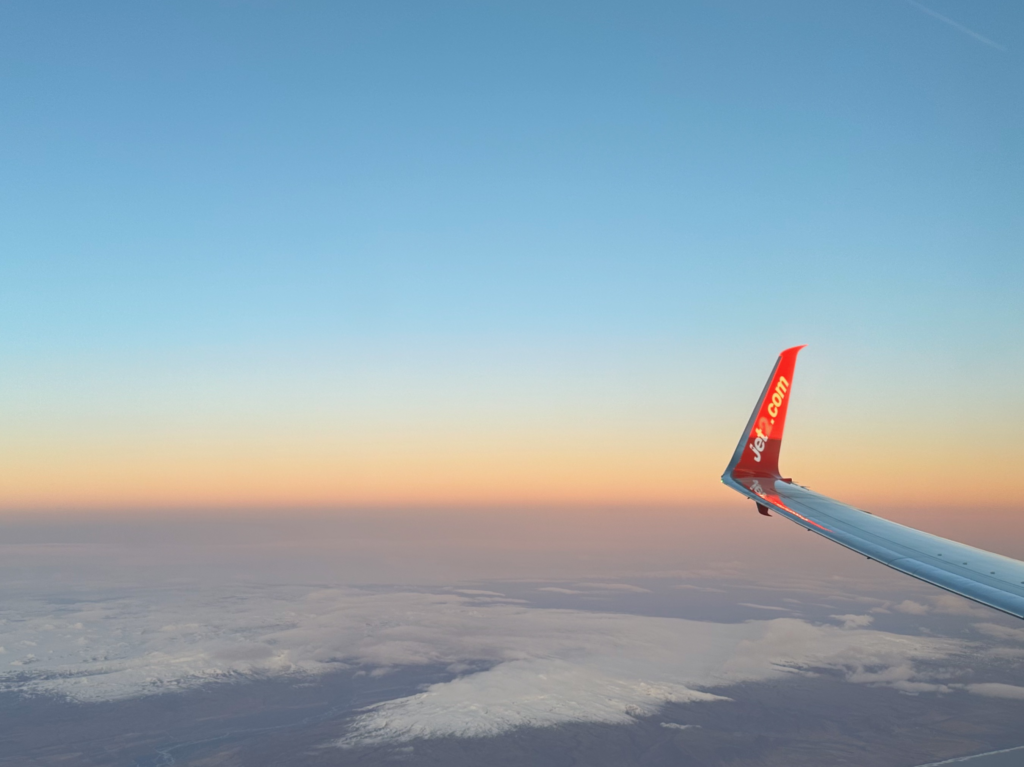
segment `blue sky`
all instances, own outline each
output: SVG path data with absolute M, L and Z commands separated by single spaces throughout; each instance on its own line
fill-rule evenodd
M 652 423 L 726 391 L 746 407 L 779 348 L 808 342 L 818 360 L 822 390 L 884 403 L 891 418 L 915 395 L 930 402 L 907 426 L 927 429 L 934 402 L 963 402 L 972 418 L 1024 415 L 1018 381 L 1023 372 L 1024 108 L 1020 49 L 1024 10 L 1017 2 L 875 2 L 511 3 L 6 3 L 0 14 L 0 311 L 6 456 L 28 432 L 49 434 L 51 447 L 115 413 L 126 441 L 134 429 L 156 433 L 185 412 L 228 413 L 248 388 L 261 392 L 237 417 L 305 423 L 354 375 L 379 394 L 368 407 L 430 419 L 449 391 L 443 415 L 485 427 L 511 401 L 543 424 L 568 411 L 598 425 L 611 410 L 624 423 L 643 409 Z M 746 412 L 722 426 L 732 440 Z M 850 382 L 853 369 L 873 383 Z

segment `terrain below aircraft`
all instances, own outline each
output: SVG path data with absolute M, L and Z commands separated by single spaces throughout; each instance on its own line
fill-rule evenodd
M 972 547 L 893 522 L 818 494 L 779 474 L 778 461 L 797 354 L 803 345 L 784 350 L 779 357 L 722 479 L 724 483 L 755 502 L 760 513 L 770 517 L 769 509 L 812 532 L 901 572 L 1019 618 L 1024 618 L 1024 562 Z

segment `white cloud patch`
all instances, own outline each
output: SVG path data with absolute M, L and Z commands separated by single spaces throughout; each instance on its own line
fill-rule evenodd
M 358 718 L 352 730 L 338 745 L 358 745 L 441 736 L 473 737 L 495 734 L 522 726 L 542 726 L 575 721 L 626 723 L 633 721 L 633 717 L 655 715 L 666 702 L 703 702 L 721 700 L 726 698 L 688 688 L 682 684 L 639 679 L 631 675 L 615 675 L 602 668 L 562 659 L 529 658 L 502 663 L 489 670 L 430 686 L 426 692 L 374 706 Z
M 1024 700 L 1024 687 L 1000 683 L 977 683 L 966 685 L 966 689 L 973 694 L 998 698 Z
M 737 604 L 740 606 L 757 609 L 764 610 L 782 612 L 792 612 L 792 610 L 788 608 L 750 603 L 742 602 Z
M 924 615 L 930 612 L 930 608 L 923 604 L 907 599 L 900 603 L 892 606 L 892 610 L 902 613 L 912 615 Z
M 922 682 L 916 682 L 905 680 L 900 680 L 888 685 L 900 691 L 911 695 L 915 695 L 923 693 L 935 693 L 940 694 L 952 691 L 952 686 L 947 685 Z
M 701 586 L 685 583 L 683 584 L 677 584 L 672 586 L 673 589 L 698 591 L 703 592 L 722 593 L 726 593 L 724 589 Z
M 519 613 L 489 614 L 486 636 L 502 635 L 512 659 L 478 673 L 434 686 L 419 694 L 386 702 L 367 709 L 339 745 L 361 745 L 445 735 L 464 737 L 489 735 L 524 725 L 542 726 L 574 721 L 627 723 L 635 717 L 654 715 L 667 702 L 706 702 L 721 699 L 702 688 L 729 686 L 738 682 L 767 680 L 816 667 L 843 668 L 854 679 L 866 669 L 899 667 L 891 681 L 904 682 L 914 679 L 914 659 L 939 658 L 960 650 L 961 644 L 945 640 L 912 638 L 877 632 L 815 625 L 787 618 L 738 624 L 720 624 L 664 618 L 572 611 L 524 610 Z M 876 674 L 863 679 L 876 685 L 887 681 Z
M 826 627 L 787 617 L 728 624 L 588 611 L 542 609 L 481 599 L 482 595 L 381 592 L 344 588 L 226 586 L 215 589 L 165 589 L 69 604 L 52 604 L 42 600 L 6 600 L 0 616 L 0 641 L 9 651 L 0 662 L 0 690 L 56 694 L 80 701 L 109 700 L 192 688 L 207 683 L 257 677 L 318 674 L 347 667 L 378 674 L 400 666 L 436 664 L 465 675 L 363 711 L 341 744 L 350 745 L 448 735 L 471 736 L 489 735 L 525 725 L 551 725 L 566 722 L 623 722 L 655 714 L 668 702 L 715 702 L 729 685 L 828 668 L 841 670 L 849 681 L 920 691 L 938 681 L 922 676 L 915 664 L 959 654 L 966 645 L 954 640 L 897 635 L 865 629 L 857 619 Z
M 871 616 L 867 615 L 849 614 L 843 615 L 832 615 L 831 618 L 838 621 L 843 624 L 844 628 L 850 629 L 857 628 L 864 628 L 872 624 L 875 619 Z
M 578 590 L 575 590 L 558 587 L 539 587 L 536 591 L 573 595 L 584 593 Z
M 965 598 L 951 593 L 943 593 L 930 598 L 936 612 L 954 615 L 988 617 L 992 614 L 991 609 L 980 605 Z
M 1013 628 L 997 624 L 987 623 L 977 623 L 973 626 L 981 633 L 997 639 L 1024 643 L 1024 628 Z
M 606 591 L 632 593 L 651 593 L 649 589 L 625 583 L 597 582 L 585 582 L 574 584 L 581 588 L 602 591 Z

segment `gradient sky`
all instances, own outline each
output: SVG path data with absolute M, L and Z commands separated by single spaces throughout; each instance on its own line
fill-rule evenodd
M 221 2 L 69 4 L 34 0 L 0 6 L 0 504 L 5 509 L 494 504 L 708 504 L 731 500 L 718 480 L 779 349 L 804 342 L 781 463 L 796 479 L 856 504 L 1009 506 L 1017 502 L 1024 407 L 1024 6 L 1017 2 L 870 0 L 866 2 Z

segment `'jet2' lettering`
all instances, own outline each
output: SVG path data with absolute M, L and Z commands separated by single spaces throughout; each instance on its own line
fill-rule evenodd
M 753 453 L 755 462 L 760 461 L 774 422 L 774 418 L 778 415 L 779 409 L 785 399 L 789 386 L 788 380 L 780 374 L 774 390 L 771 395 L 769 403 L 766 409 L 772 420 L 762 416 L 758 421 L 753 433 L 755 437 L 752 442 L 747 445 Z

